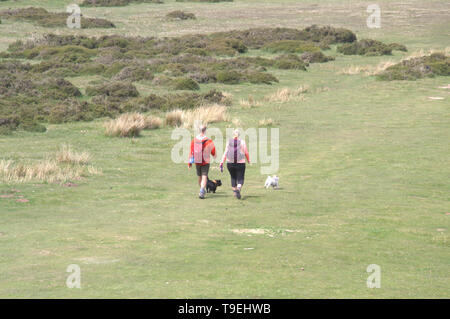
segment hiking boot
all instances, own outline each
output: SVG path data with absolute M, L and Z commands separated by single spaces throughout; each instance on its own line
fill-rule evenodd
M 235 195 L 237 199 L 241 199 L 241 197 L 240 190 L 236 190 L 235 193 Z

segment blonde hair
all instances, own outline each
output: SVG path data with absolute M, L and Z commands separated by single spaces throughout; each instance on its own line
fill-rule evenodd
M 237 129 L 236 128 L 233 132 L 233 136 L 239 138 L 240 136 L 240 131 Z

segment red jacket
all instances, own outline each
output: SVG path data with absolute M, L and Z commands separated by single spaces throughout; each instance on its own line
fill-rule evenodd
M 216 156 L 215 147 L 213 141 L 205 136 L 201 136 L 199 135 L 191 141 L 190 156 L 190 163 L 188 164 L 189 168 L 191 165 L 191 158 L 193 158 L 196 165 L 200 165 L 202 166 L 210 163 L 210 155 Z

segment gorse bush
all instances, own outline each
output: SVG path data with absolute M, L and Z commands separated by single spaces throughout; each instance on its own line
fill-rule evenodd
M 377 75 L 377 78 L 381 80 L 414 80 L 426 77 L 443 76 L 450 76 L 450 57 L 445 55 L 444 53 L 433 53 L 432 55 L 409 59 L 388 67 L 384 71 Z
M 11 9 L 0 11 L 0 17 L 8 19 L 20 20 L 21 21 L 31 22 L 44 27 L 59 27 L 67 25 L 67 19 L 70 14 L 65 12 L 53 13 L 41 8 L 30 7 L 28 8 Z M 105 19 L 93 18 L 86 18 L 83 16 L 81 16 L 81 28 L 113 28 L 116 26 L 111 22 Z

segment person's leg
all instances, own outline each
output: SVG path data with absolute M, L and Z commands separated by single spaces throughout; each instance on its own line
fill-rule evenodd
M 244 183 L 245 175 L 245 167 L 246 169 L 245 163 L 241 163 L 243 164 L 238 164 L 237 172 L 236 173 L 237 183 L 237 187 L 240 191 L 241 190 Z
M 240 164 L 236 164 L 236 185 L 237 183 L 236 190 L 236 197 L 239 199 L 241 199 L 241 194 L 240 194 L 244 181 L 245 167 L 245 163 L 238 163 Z
M 236 172 L 236 168 L 234 164 L 232 163 L 227 163 L 227 168 L 230 174 L 231 182 L 231 186 L 235 197 L 237 194 L 237 185 Z
M 207 164 L 201 166 L 200 171 L 201 176 L 199 179 L 200 185 L 200 189 L 199 198 L 203 199 L 205 197 L 207 180 L 209 169 L 209 164 Z
M 201 183 L 200 187 L 204 189 L 205 187 L 206 189 L 207 179 L 207 175 L 202 175 L 201 179 Z

